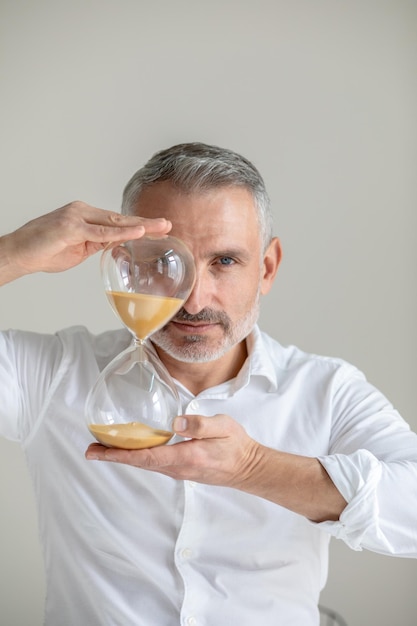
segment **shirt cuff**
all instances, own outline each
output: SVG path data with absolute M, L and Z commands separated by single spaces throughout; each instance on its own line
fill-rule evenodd
M 341 515 L 339 521 L 324 521 L 317 525 L 334 537 L 341 539 L 351 548 L 355 550 L 360 550 L 370 544 L 374 544 L 376 536 L 380 535 L 378 528 L 378 510 L 377 489 L 381 476 L 381 465 L 370 451 L 360 449 L 350 455 L 337 454 L 318 458 L 337 488 L 348 503 Z

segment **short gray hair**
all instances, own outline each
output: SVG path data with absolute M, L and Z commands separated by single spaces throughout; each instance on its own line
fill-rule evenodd
M 252 194 L 257 214 L 260 230 L 261 239 L 265 251 L 272 238 L 273 223 L 269 197 L 267 193 L 263 179 L 254 165 L 244 157 L 230 150 L 201 143 L 183 143 L 158 152 L 152 156 L 148 162 L 131 177 L 123 192 L 122 209 L 122 214 L 130 214 L 143 189 L 157 182 L 168 181 L 185 193 L 216 188 L 224 186 L 240 186 L 245 188 Z

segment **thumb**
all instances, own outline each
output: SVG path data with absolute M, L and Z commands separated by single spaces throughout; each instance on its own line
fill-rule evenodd
M 181 435 L 185 435 L 187 431 L 188 427 L 189 419 L 188 421 L 188 416 L 176 416 L 173 422 L 173 429 L 176 434 Z
M 216 415 L 209 417 L 198 415 L 186 415 L 178 416 L 174 419 L 173 428 L 176 434 L 185 437 L 197 439 L 225 437 L 229 434 L 227 424 L 230 419 L 226 415 L 216 414 Z

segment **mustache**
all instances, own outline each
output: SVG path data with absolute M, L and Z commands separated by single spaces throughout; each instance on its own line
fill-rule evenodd
M 225 312 L 221 311 L 217 311 L 209 308 L 205 308 L 196 314 L 190 314 L 182 307 L 177 313 L 172 321 L 196 323 L 198 322 L 215 323 L 219 324 L 225 327 L 226 329 L 230 327 L 231 322 L 229 316 Z

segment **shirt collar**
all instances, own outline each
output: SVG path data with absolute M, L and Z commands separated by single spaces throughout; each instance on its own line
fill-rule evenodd
M 278 386 L 277 370 L 266 347 L 264 337 L 257 324 L 253 329 L 246 339 L 248 356 L 236 377 L 213 388 L 204 390 L 200 395 L 202 397 L 227 397 L 232 395 L 249 384 L 251 377 L 264 377 L 269 383 L 268 392 L 276 391 Z M 177 379 L 175 382 L 184 395 L 192 395 Z M 157 353 L 152 343 L 152 350 Z
M 277 372 L 269 352 L 267 351 L 263 337 L 259 328 L 256 324 L 252 331 L 246 340 L 247 346 L 248 356 L 243 366 L 234 381 L 234 391 L 249 384 L 250 378 L 256 376 L 262 377 L 268 380 L 269 384 L 269 391 L 276 391 L 278 386 L 277 376 Z

